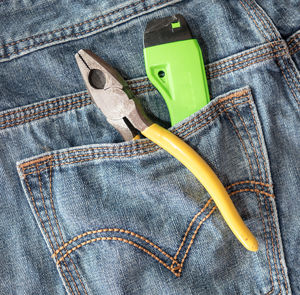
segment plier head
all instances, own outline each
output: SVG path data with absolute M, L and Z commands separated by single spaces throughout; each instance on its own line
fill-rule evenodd
M 106 117 L 108 122 L 116 128 L 121 134 L 125 140 L 130 140 L 137 135 L 139 130 L 141 132 L 151 124 L 139 105 L 126 82 L 118 72 L 99 57 L 89 50 L 80 50 L 75 56 L 79 68 L 88 91 L 96 105 L 100 108 L 102 112 Z

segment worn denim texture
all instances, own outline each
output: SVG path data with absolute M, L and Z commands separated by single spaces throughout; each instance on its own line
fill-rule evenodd
M 64 1 L 48 1 L 1 1 L 0 6 L 1 33 L 0 38 L 0 250 L 0 294 L 293 294 L 300 294 L 300 219 L 300 168 L 299 68 L 300 64 L 299 1 L 148 0 Z M 259 252 L 247 252 L 233 235 L 203 187 L 189 171 L 167 153 L 146 139 L 124 142 L 118 132 L 111 127 L 89 97 L 74 58 L 79 49 L 88 48 L 118 69 L 126 79 L 149 115 L 156 122 L 169 128 L 169 115 L 164 101 L 145 76 L 143 57 L 143 33 L 148 20 L 177 13 L 183 14 L 202 48 L 212 100 L 207 106 L 170 129 L 194 148 L 209 164 L 221 179 L 243 219 L 259 241 Z

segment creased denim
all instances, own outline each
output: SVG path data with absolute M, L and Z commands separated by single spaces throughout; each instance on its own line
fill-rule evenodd
M 0 22 L 2 28 L 0 38 L 0 231 L 0 294 L 299 294 L 300 206 L 300 171 L 299 64 L 300 24 L 297 1 L 260 1 L 148 0 L 124 1 L 107 0 L 84 3 L 80 1 L 4 1 L 0 3 Z M 81 48 L 90 49 L 120 71 L 152 120 L 166 127 L 170 127 L 168 111 L 163 99 L 146 78 L 143 59 L 143 33 L 148 20 L 177 13 L 184 15 L 203 52 L 211 98 L 211 103 L 170 129 L 195 149 L 209 164 L 223 183 L 246 224 L 258 239 L 259 251 L 255 253 L 246 251 L 231 233 L 209 195 L 192 174 L 170 155 L 147 139 L 125 142 L 92 102 L 86 90 L 73 55 Z

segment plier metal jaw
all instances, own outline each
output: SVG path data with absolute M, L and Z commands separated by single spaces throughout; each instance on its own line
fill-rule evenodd
M 126 141 L 133 139 L 138 133 L 143 131 L 152 124 L 143 111 L 141 107 L 128 86 L 126 82 L 116 70 L 99 57 L 89 50 L 80 50 L 75 56 L 79 68 L 88 91 L 95 103 L 106 117 L 108 122 L 117 129 Z
M 239 241 L 250 251 L 258 251 L 258 243 L 256 239 L 244 223 L 223 185 L 209 165 L 200 157 L 200 155 L 181 139 L 169 131 L 158 125 L 149 121 L 131 92 L 125 81 L 116 70 L 90 51 L 86 50 L 80 50 L 76 55 L 77 62 L 88 90 L 95 103 L 101 110 L 108 120 L 121 134 L 125 140 L 133 139 L 139 132 L 165 150 L 173 156 L 192 172 L 195 177 L 199 180 L 213 199 L 225 221 Z

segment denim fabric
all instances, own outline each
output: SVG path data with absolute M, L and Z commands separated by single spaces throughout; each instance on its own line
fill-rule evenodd
M 300 26 L 298 1 L 256 1 L 252 0 L 228 1 L 181 0 L 91 1 L 15 1 L 0 2 L 1 43 L 0 48 L 0 250 L 0 294 L 299 294 L 300 206 L 300 165 L 299 70 Z M 259 251 L 255 253 L 246 251 L 233 235 L 205 190 L 192 174 L 170 155 L 146 139 L 125 142 L 92 102 L 86 90 L 74 58 L 79 49 L 88 48 L 117 68 L 126 79 L 148 114 L 157 123 L 169 128 L 169 115 L 164 101 L 145 76 L 143 57 L 143 33 L 148 20 L 177 13 L 183 14 L 200 44 L 205 61 L 211 100 L 207 106 L 170 129 L 195 149 L 209 164 L 221 179 L 246 224 L 258 239 Z

